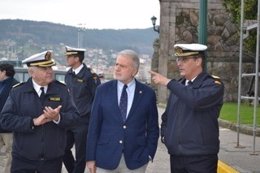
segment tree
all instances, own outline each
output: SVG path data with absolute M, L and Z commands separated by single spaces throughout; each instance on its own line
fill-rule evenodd
M 224 5 L 228 11 L 232 14 L 234 22 L 238 24 L 240 24 L 241 10 L 241 0 L 224 0 Z M 244 0 L 244 15 L 245 20 L 256 20 L 257 18 L 257 1 L 259 0 Z M 256 48 L 256 30 L 251 30 L 250 33 L 249 37 L 245 40 L 244 45 L 245 43 L 245 48 L 250 52 L 255 52 Z

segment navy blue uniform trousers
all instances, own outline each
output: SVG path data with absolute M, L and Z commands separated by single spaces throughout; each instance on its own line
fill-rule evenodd
M 217 173 L 217 168 L 218 156 L 216 155 L 210 155 L 192 156 L 176 156 L 170 155 L 171 171 L 171 173 Z
M 69 129 L 67 132 L 67 143 L 65 151 L 65 156 L 64 154 L 63 161 L 65 166 L 68 172 L 69 173 L 83 173 L 85 169 L 86 165 L 85 154 L 86 156 L 86 144 L 87 140 L 88 124 L 88 117 L 86 116 L 82 116 L 78 125 L 74 127 Z M 74 143 L 75 143 L 75 158 L 77 159 L 74 159 L 71 149 L 72 148 Z
M 13 155 L 12 161 L 11 172 L 12 173 L 61 173 L 62 167 L 62 159 L 61 157 L 56 159 L 48 160 L 29 160 L 22 157 Z

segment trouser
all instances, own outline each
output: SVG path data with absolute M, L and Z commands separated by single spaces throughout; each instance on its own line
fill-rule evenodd
M 11 152 L 13 140 L 13 134 L 11 133 L 0 133 L 0 140 L 1 142 L 0 146 L 1 152 Z
M 2 136 L 2 134 L 0 134 L 0 152 L 2 152 L 4 146 L 5 146 Z
M 124 155 L 122 155 L 119 165 L 116 169 L 112 170 L 108 170 L 100 168 L 97 167 L 97 173 L 145 173 L 146 169 L 148 165 L 149 164 L 146 164 L 139 168 L 132 170 L 128 169 L 125 162 Z
M 11 168 L 11 173 L 61 173 L 62 165 L 62 158 L 60 158 L 49 160 L 36 160 L 38 161 L 33 160 L 29 160 L 20 156 L 17 156 L 13 154 L 13 156 Z
M 11 154 L 12 148 L 13 138 L 13 134 L 11 133 L 2 133 L 1 132 L 0 137 L 3 143 L 3 146 L 1 148 L 3 153 L 4 152 L 6 156 L 6 161 L 5 161 L 3 173 L 10 173 L 11 163 L 12 158 Z
M 63 161 L 64 165 L 69 173 L 84 173 L 86 165 L 85 154 L 86 156 L 86 145 L 88 128 L 88 124 L 87 122 L 88 118 L 86 116 L 82 116 L 84 117 L 81 117 L 80 123 L 75 126 L 67 131 L 67 142 L 65 152 L 65 156 L 64 154 Z M 71 150 L 74 144 L 75 144 L 75 160 L 74 157 Z
M 208 155 L 190 156 L 177 156 L 171 155 L 170 157 L 171 169 L 171 173 L 217 173 L 217 168 L 218 158 L 217 154 L 215 155 Z

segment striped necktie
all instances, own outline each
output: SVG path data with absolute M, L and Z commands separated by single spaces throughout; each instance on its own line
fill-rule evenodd
M 127 85 L 124 85 L 121 95 L 119 107 L 121 112 L 122 117 L 124 121 L 126 120 L 127 112 L 127 106 L 128 98 L 126 88 L 127 90 Z

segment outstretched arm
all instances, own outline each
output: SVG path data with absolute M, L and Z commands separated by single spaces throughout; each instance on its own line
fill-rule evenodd
M 171 80 L 166 77 L 160 74 L 153 71 L 149 71 L 149 72 L 152 76 L 152 79 L 155 84 L 164 85 L 162 86 L 167 86 L 167 85 L 169 82 Z

